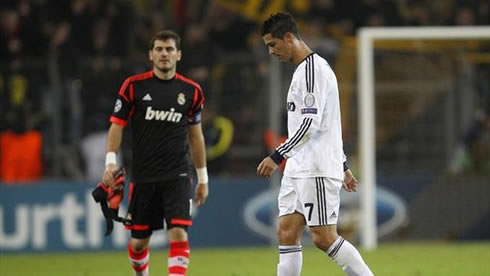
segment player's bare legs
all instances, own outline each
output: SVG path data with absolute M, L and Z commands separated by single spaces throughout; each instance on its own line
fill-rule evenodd
M 168 270 L 170 276 L 181 276 L 185 275 L 189 264 L 190 254 L 190 250 L 187 231 L 181 227 L 173 227 L 168 230 L 169 245 Z
M 373 275 L 357 250 L 354 246 L 337 234 L 336 225 L 330 225 L 328 226 L 316 226 L 310 227 L 310 229 L 315 246 L 328 254 L 329 257 L 342 267 L 348 276 L 369 276 Z
M 136 252 L 140 252 L 144 250 L 148 247 L 150 239 L 149 237 L 145 239 L 141 239 L 131 238 L 130 240 L 132 247 Z
M 279 217 L 277 232 L 277 234 L 279 245 L 279 251 L 280 259 L 277 268 L 277 276 L 300 276 L 302 265 L 302 255 L 301 236 L 304 230 L 305 224 L 305 220 L 303 215 L 297 212 Z
M 324 251 L 328 250 L 331 246 L 338 238 L 339 237 L 337 233 L 336 225 L 330 225 L 328 226 L 316 226 L 310 227 L 310 231 L 312 236 L 313 243 L 314 243 L 316 247 Z
M 170 242 L 185 241 L 189 240 L 188 239 L 188 235 L 185 229 L 184 229 L 180 227 L 174 227 L 168 230 L 168 237 Z
M 130 263 L 133 269 L 135 276 L 148 276 L 149 270 L 149 245 L 150 237 L 142 239 L 139 239 L 131 237 L 129 241 L 128 250 L 129 257 Z
M 278 222 L 278 226 L 277 233 L 278 241 L 280 245 L 299 245 L 301 240 L 301 235 L 303 232 L 305 225 L 305 221 L 304 216 L 300 213 L 297 212 L 290 214 L 279 217 Z

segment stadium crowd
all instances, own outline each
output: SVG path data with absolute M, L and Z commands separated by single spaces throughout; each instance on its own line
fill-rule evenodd
M 119 84 L 129 75 L 148 70 L 148 41 L 155 32 L 162 29 L 174 29 L 182 35 L 184 57 L 178 70 L 201 84 L 206 94 L 208 104 L 213 107 L 213 117 L 205 122 L 205 134 L 210 132 L 209 147 L 220 142 L 220 133 L 225 132 L 227 141 L 220 143 L 219 154 L 213 155 L 217 162 L 209 161 L 211 171 L 217 174 L 254 172 L 255 161 L 266 151 L 263 140 L 266 122 L 258 120 L 266 114 L 264 84 L 269 60 L 258 30 L 259 23 L 273 8 L 287 10 L 295 16 L 304 31 L 305 40 L 333 64 L 344 39 L 353 37 L 361 26 L 489 25 L 490 0 L 404 0 L 347 0 L 263 1 L 262 7 L 250 11 L 247 1 L 191 0 L 70 0 L 5 0 L 0 3 L 0 72 L 0 179 L 4 182 L 48 178 L 98 179 L 102 176 L 106 128 Z M 226 130 L 212 129 L 224 124 L 212 123 L 215 117 L 226 120 Z

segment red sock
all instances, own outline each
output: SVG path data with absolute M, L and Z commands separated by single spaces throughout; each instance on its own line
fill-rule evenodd
M 133 248 L 131 242 L 129 242 L 128 249 L 129 260 L 132 267 L 135 273 L 135 275 L 148 275 L 149 259 L 149 248 L 144 249 L 142 252 L 136 252 Z
M 187 271 L 188 266 L 190 257 L 190 250 L 188 241 L 183 241 L 179 242 L 170 242 L 169 246 L 170 250 L 169 251 L 168 266 L 169 276 L 185 276 Z

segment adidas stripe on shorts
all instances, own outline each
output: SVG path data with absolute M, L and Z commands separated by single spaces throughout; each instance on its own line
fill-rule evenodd
M 282 216 L 294 213 L 296 211 L 304 215 L 307 225 L 312 226 L 333 225 L 337 224 L 339 214 L 340 196 L 339 196 L 342 185 L 342 181 L 337 179 L 324 177 L 300 178 L 294 178 L 283 176 L 278 198 L 279 216 Z

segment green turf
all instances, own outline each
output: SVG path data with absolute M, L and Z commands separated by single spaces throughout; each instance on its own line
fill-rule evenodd
M 439 275 L 452 276 L 490 276 L 490 243 L 419 243 L 410 243 L 382 244 L 375 252 L 362 252 L 365 259 L 376 275 L 411 276 L 435 276 Z M 61 275 L 66 276 L 91 275 L 132 275 L 127 259 L 126 252 L 88 253 L 9 255 L 1 254 L 0 259 L 0 276 L 26 276 L 47 275 L 54 276 Z M 188 276 L 274 276 L 278 257 L 276 248 L 265 248 L 204 249 L 195 249 L 191 251 L 191 264 Z M 340 269 L 319 250 L 309 247 L 304 249 L 303 276 L 344 275 Z M 166 275 L 166 252 L 162 250 L 153 250 L 151 254 L 151 264 L 150 269 L 151 275 Z

